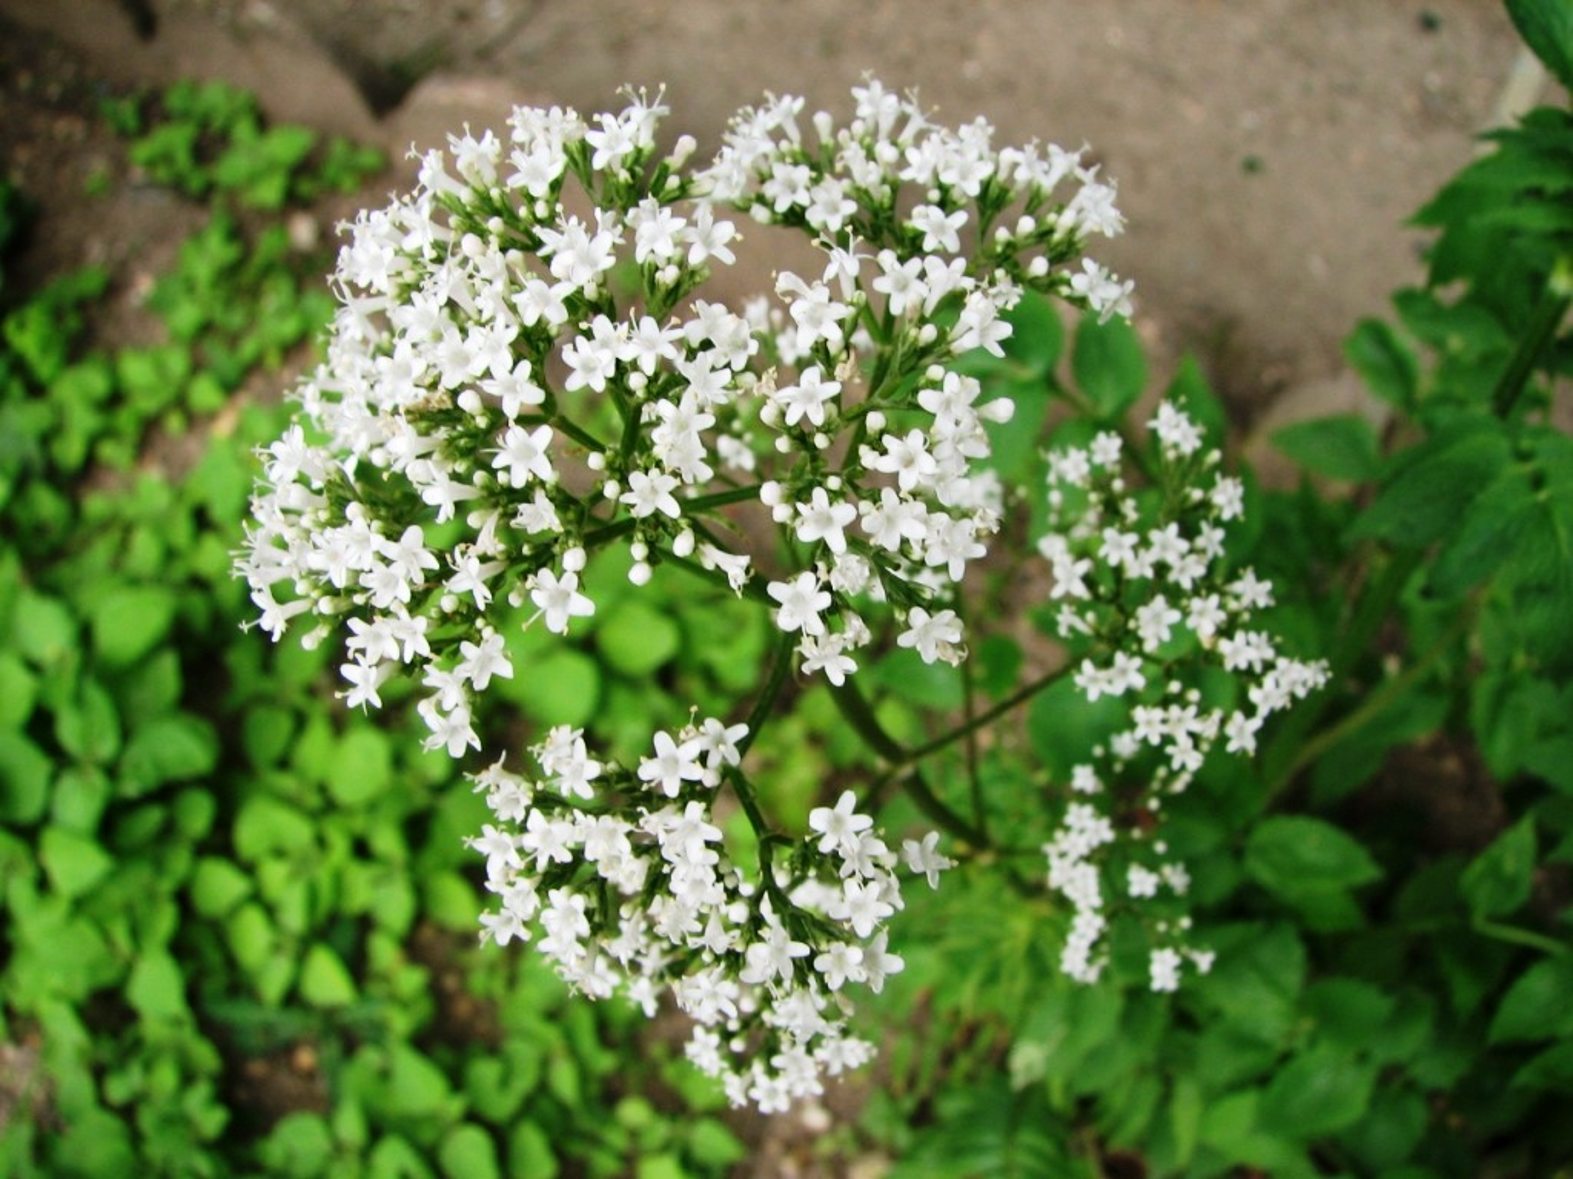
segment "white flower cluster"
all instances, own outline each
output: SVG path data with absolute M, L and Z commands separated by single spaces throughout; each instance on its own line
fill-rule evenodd
M 1149 426 L 1158 441 L 1157 494 L 1139 495 L 1126 486 L 1124 444 L 1112 431 L 1098 435 L 1087 447 L 1060 450 L 1049 456 L 1050 530 L 1038 547 L 1051 566 L 1058 632 L 1081 655 L 1073 683 L 1090 702 L 1109 697 L 1129 702 L 1128 723 L 1097 749 L 1094 761 L 1076 767 L 1069 785 L 1073 799 L 1046 848 L 1050 887 L 1072 904 L 1073 916 L 1060 967 L 1077 980 L 1095 982 L 1106 965 L 1110 907 L 1131 908 L 1144 900 L 1184 897 L 1190 876 L 1170 855 L 1159 829 L 1166 799 L 1185 791 L 1220 738 L 1227 753 L 1251 755 L 1265 719 L 1323 685 L 1328 668 L 1282 656 L 1266 631 L 1251 627 L 1252 612 L 1272 606 L 1272 587 L 1249 569 L 1231 571 L 1224 566 L 1226 525 L 1242 517 L 1245 496 L 1239 479 L 1218 473 L 1222 456 L 1205 447 L 1202 431 L 1184 412 L 1164 402 Z M 1158 992 L 1177 989 L 1184 961 L 1205 972 L 1213 956 L 1177 942 L 1151 948 L 1149 985 Z M 1153 927 L 1160 938 L 1184 934 L 1189 917 Z M 1209 670 L 1221 673 L 1205 698 L 1194 677 Z M 1230 685 L 1221 695 L 1218 678 Z
M 822 1077 L 860 1066 L 872 1055 L 872 1046 L 846 1034 L 849 983 L 878 990 L 904 963 L 889 951 L 885 922 L 902 904 L 896 857 L 874 831 L 872 817 L 856 813 L 853 793 L 810 813 L 811 835 L 771 846 L 790 861 L 783 869 L 767 854 L 757 884 L 733 866 L 712 812 L 716 789 L 738 758 L 747 727 L 709 718 L 674 735 L 660 731 L 634 772 L 591 759 L 582 731 L 559 726 L 532 752 L 543 776 L 533 781 L 496 765 L 474 777 L 497 820 L 470 843 L 486 857 L 487 882 L 500 904 L 481 918 L 488 935 L 501 945 L 542 932 L 536 945 L 568 983 L 594 998 L 621 992 L 653 1015 L 664 992 L 695 1021 L 687 1055 L 704 1071 L 721 1079 L 731 1099 L 771 1113 L 822 1091 Z M 930 837 L 902 849 L 907 867 L 937 884 L 937 873 L 950 865 Z
M 322 365 L 301 387 L 299 420 L 268 449 L 239 570 L 272 637 L 300 622 L 310 642 L 338 633 L 348 704 L 377 707 L 389 680 L 417 684 L 429 745 L 458 758 L 482 746 L 477 707 L 492 683 L 518 674 L 507 640 L 523 616 L 561 635 L 597 611 L 592 555 L 626 545 L 636 586 L 670 562 L 766 603 L 803 671 L 841 685 L 858 667 L 856 652 L 888 630 L 927 661 L 960 661 L 967 648 L 955 587 L 999 526 L 999 486 L 978 464 L 990 453 L 985 424 L 1009 419 L 1011 402 L 980 403 L 980 384 L 945 367 L 974 347 L 1000 353 L 1011 328 L 1003 316 L 1029 287 L 1108 314 L 1127 314 L 1129 287 L 1080 255 L 1087 238 L 1120 231 L 1113 190 L 1075 153 L 1037 145 L 994 149 L 986 122 L 945 130 L 916 104 L 869 81 L 853 90 L 854 116 L 844 128 L 788 97 L 740 113 L 711 165 L 690 171 L 691 138 L 658 150 L 661 96 L 633 95 L 623 110 L 586 119 L 568 109 L 516 109 L 505 135 L 464 133 L 422 158 L 417 189 L 354 221 L 334 275 L 340 303 Z M 585 991 L 604 993 L 618 976 L 638 999 L 666 984 L 701 1026 L 695 1056 L 765 1108 L 813 1087 L 815 1067 L 836 1068 L 863 1053 L 838 1030 L 841 983 L 877 984 L 894 966 L 880 924 L 899 904 L 886 847 L 841 806 L 815 815 L 857 830 L 805 843 L 790 886 L 774 884 L 768 857 L 753 882 L 723 861 L 706 799 L 721 781 L 745 791 L 707 727 L 703 734 L 659 734 L 631 778 L 589 759 L 579 736 L 555 735 L 539 751 L 546 782 L 531 785 L 499 767 L 483 779 L 500 823 L 478 839 L 504 903 L 487 921 L 497 941 L 522 936 L 533 919 L 547 932 L 538 943 Z M 712 267 L 734 264 L 741 236 L 727 210 L 806 232 L 825 261 L 820 275 L 779 274 L 771 299 L 737 310 L 703 296 Z M 767 554 L 726 510 L 761 502 L 779 527 Z M 774 1050 L 745 1069 L 716 1062 L 762 1041 Z M 929 842 L 910 862 L 929 877 L 944 863 Z

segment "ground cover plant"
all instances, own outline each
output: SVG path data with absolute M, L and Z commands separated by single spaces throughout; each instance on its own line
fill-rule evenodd
M 1306 471 L 1298 490 L 1270 493 L 1228 459 L 1226 415 L 1190 363 L 1155 401 L 1119 283 L 1080 252 L 1119 223 L 1110 186 L 1069 152 L 993 146 L 981 122 L 950 130 L 868 81 L 842 126 L 776 99 L 741 116 L 715 165 L 689 169 L 687 143 L 657 147 L 658 96 L 591 119 L 543 110 L 426 159 L 418 192 L 358 221 L 339 264 L 327 357 L 294 407 L 232 409 L 235 388 L 330 314 L 269 212 L 323 188 L 356 154 L 270 131 L 227 91 L 116 110 L 141 165 L 215 210 L 152 299 L 170 342 L 98 356 L 76 339 L 106 279 L 88 273 L 7 304 L 0 504 L 9 540 L 0 603 L 7 1042 L 33 1054 L 3 1138 L 11 1171 L 322 1174 L 752 1173 L 726 1099 L 777 1114 L 856 1065 L 862 1112 L 828 1131 L 810 1155 L 827 1172 L 873 1150 L 899 1175 L 1544 1175 L 1567 1168 L 1568 1017 L 1570 446 L 1555 399 L 1567 382 L 1573 127 L 1564 108 L 1533 111 L 1418 214 L 1436 232 L 1427 283 L 1351 334 L 1347 353 L 1387 412 L 1292 426 L 1276 440 Z M 822 238 L 822 252 L 749 310 L 702 302 L 706 272 L 743 249 L 757 219 Z M 1563 83 L 1573 81 L 1573 37 L 1552 5 L 1510 5 L 1526 39 Z M 198 429 L 198 459 L 161 467 L 164 439 Z M 248 517 L 242 583 L 227 574 Z

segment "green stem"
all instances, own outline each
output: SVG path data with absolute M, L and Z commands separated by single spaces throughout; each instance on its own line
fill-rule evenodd
M 1492 395 L 1492 410 L 1500 418 L 1506 418 L 1511 412 L 1546 350 L 1552 343 L 1561 324 L 1573 303 L 1573 256 L 1563 255 L 1556 260 L 1544 291 L 1512 356 Z
M 748 731 L 737 745 L 740 761 L 752 746 L 760 729 L 774 707 L 784 686 L 790 670 L 795 646 L 793 635 L 783 631 L 777 644 L 774 660 L 766 683 L 747 718 Z
M 915 762 L 971 735 L 1005 714 L 1016 709 L 1069 673 L 1069 667 L 1062 667 L 1039 677 L 988 709 L 971 717 L 964 723 L 910 750 L 907 755 L 908 762 Z
M 1551 955 L 1559 956 L 1573 953 L 1573 946 L 1550 936 L 1483 919 L 1476 919 L 1471 922 L 1471 927 L 1475 932 L 1490 938 L 1539 950 Z
M 832 697 L 843 716 L 873 750 L 900 772 L 892 774 L 887 780 L 897 781 L 922 812 L 948 833 L 976 847 L 985 848 L 990 846 L 987 834 L 955 812 L 936 795 L 913 764 L 913 757 L 884 730 L 867 701 L 850 680 L 832 690 Z
M 1334 724 L 1314 735 L 1301 744 L 1295 757 L 1285 771 L 1286 778 L 1291 778 L 1300 770 L 1316 761 L 1330 749 L 1368 724 L 1414 684 L 1423 678 L 1460 637 L 1467 632 L 1473 620 L 1473 610 L 1465 608 L 1441 638 L 1417 661 L 1398 674 L 1387 679 L 1356 708 Z
M 1423 560 L 1424 552 L 1419 549 L 1406 549 L 1392 555 L 1388 563 L 1362 593 L 1328 660 L 1331 681 L 1344 682 L 1357 660 L 1370 651 L 1379 630 L 1391 613 L 1393 605 L 1404 586 Z M 1269 798 L 1281 792 L 1289 782 L 1300 759 L 1299 751 L 1334 699 L 1333 693 L 1323 693 L 1312 699 L 1302 702 L 1284 718 L 1275 736 L 1263 753 L 1261 764 Z

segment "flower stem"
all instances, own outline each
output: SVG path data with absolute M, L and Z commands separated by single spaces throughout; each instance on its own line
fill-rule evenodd
M 1506 418 L 1511 412 L 1546 350 L 1554 340 L 1558 329 L 1573 304 L 1573 256 L 1563 255 L 1556 260 L 1540 300 L 1504 372 L 1492 393 L 1492 410 L 1500 418 Z
M 976 847 L 985 848 L 991 846 L 987 834 L 955 812 L 934 793 L 914 764 L 915 759 L 884 730 L 869 704 L 849 679 L 832 690 L 832 697 L 844 717 L 875 752 L 892 765 L 893 771 L 888 780 L 896 781 L 925 815 L 949 833 Z

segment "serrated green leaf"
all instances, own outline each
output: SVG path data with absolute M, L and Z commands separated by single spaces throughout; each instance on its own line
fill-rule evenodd
M 1475 919 L 1507 915 L 1527 902 L 1532 886 L 1537 857 L 1537 842 L 1533 816 L 1525 816 L 1520 822 L 1507 829 L 1470 863 L 1460 878 L 1460 888 Z
M 1346 833 L 1326 822 L 1307 816 L 1274 816 L 1263 821 L 1251 833 L 1246 843 L 1245 866 L 1247 874 L 1270 891 L 1291 891 L 1309 884 L 1330 887 L 1352 888 L 1381 878 L 1382 870 L 1364 847 Z
M 1360 374 L 1373 394 L 1394 407 L 1407 411 L 1413 408 L 1417 396 L 1418 366 L 1414 353 L 1388 324 L 1373 319 L 1364 319 L 1344 342 L 1345 355 Z
M 1361 482 L 1375 479 L 1381 468 L 1380 445 L 1375 429 L 1367 419 L 1358 414 L 1333 416 L 1289 425 L 1274 432 L 1271 437 L 1272 444 L 1298 464 L 1312 473 L 1339 480 Z
M 1135 404 L 1144 390 L 1148 374 L 1145 356 L 1135 331 L 1126 321 L 1116 318 L 1101 324 L 1095 314 L 1087 313 L 1078 324 L 1072 361 L 1072 368 L 1077 387 L 1090 404 L 1098 420 L 1109 422 L 1116 420 Z
M 1406 453 L 1367 512 L 1357 520 L 1351 532 L 1355 538 L 1379 538 L 1407 547 L 1425 546 L 1449 533 L 1468 509 L 1473 498 L 1489 485 L 1512 459 L 1512 448 L 1502 428 L 1488 421 L 1473 421 L 1440 433 Z
M 1321 1138 L 1354 1125 L 1367 1113 L 1376 1079 L 1376 1069 L 1326 1046 L 1315 1045 L 1294 1055 L 1269 1081 L 1258 1109 L 1259 1126 L 1276 1136 L 1307 1141 Z

